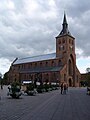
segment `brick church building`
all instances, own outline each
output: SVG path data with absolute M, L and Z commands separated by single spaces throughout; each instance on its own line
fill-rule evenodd
M 16 58 L 11 65 L 11 66 L 8 72 L 8 82 L 19 81 L 19 82 L 32 80 L 32 81 L 36 80 L 42 82 L 42 83 L 46 82 L 51 83 L 58 83 L 65 82 L 70 86 L 79 86 L 80 77 L 81 77 L 80 73 L 76 65 L 76 61 L 75 46 L 75 39 L 71 34 L 69 31 L 67 21 L 65 13 L 64 15 L 62 27 L 62 29 L 60 33 L 56 38 L 56 53 L 46 54 L 37 56 L 22 58 Z

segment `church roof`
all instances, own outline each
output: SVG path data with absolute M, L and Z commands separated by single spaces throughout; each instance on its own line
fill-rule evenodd
M 66 17 L 66 14 L 64 12 L 63 24 L 62 25 L 62 29 L 60 33 L 57 37 L 59 37 L 65 35 L 70 35 L 71 37 L 71 33 L 69 32 L 68 25 Z
M 20 70 L 20 73 L 34 73 L 37 72 L 35 73 L 44 72 L 51 72 L 49 71 L 54 72 L 52 71 L 56 72 L 54 71 L 60 71 L 61 70 L 63 66 L 56 66 L 52 67 L 42 67 L 44 68 L 41 67 L 33 68 Z
M 13 65 L 19 64 L 33 62 L 46 60 L 53 59 L 57 58 L 56 57 L 56 53 L 50 53 L 52 54 L 47 54 L 36 56 L 31 57 L 21 58 L 15 59 L 17 60 L 13 62 Z

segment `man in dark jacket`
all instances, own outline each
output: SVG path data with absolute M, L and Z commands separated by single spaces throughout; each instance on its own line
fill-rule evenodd
M 63 94 L 63 83 L 61 83 L 61 94 Z

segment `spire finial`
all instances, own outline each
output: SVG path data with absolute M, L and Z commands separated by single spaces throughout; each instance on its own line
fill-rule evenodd
M 67 25 L 66 15 L 64 10 L 64 14 L 63 23 L 64 25 L 66 23 Z

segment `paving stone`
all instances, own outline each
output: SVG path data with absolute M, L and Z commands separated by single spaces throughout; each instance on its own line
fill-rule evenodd
M 5 85 L 3 90 L 0 90 L 0 94 L 1 98 L 0 103 L 0 120 L 90 120 L 90 96 L 86 95 L 86 88 L 69 88 L 69 90 L 67 94 L 66 95 L 62 95 L 60 94 L 60 90 L 57 90 L 46 93 L 38 94 L 36 96 L 32 96 L 22 95 L 20 99 L 12 99 L 12 98 L 7 96 L 7 85 L 6 87 Z

